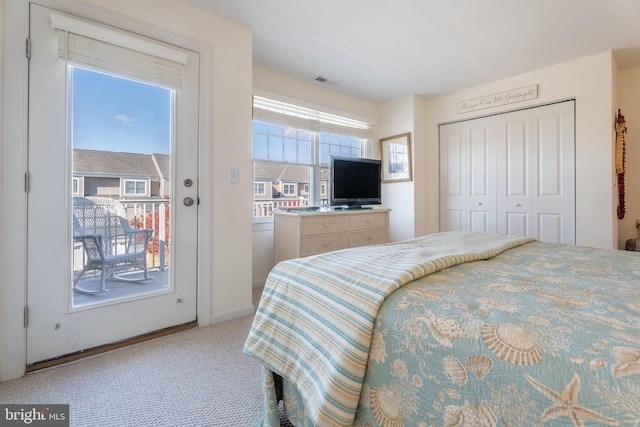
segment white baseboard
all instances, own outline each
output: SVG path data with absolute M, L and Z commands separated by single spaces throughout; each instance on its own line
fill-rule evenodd
M 211 324 L 215 324 L 224 322 L 251 315 L 255 314 L 255 308 L 252 304 L 244 309 L 236 310 L 234 311 L 211 316 Z

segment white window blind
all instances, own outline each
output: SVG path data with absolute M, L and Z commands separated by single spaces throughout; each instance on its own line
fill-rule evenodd
M 266 122 L 274 123 L 299 129 L 303 129 L 316 132 L 325 132 L 362 138 L 372 138 L 372 127 L 369 123 L 311 109 L 279 101 L 258 96 L 254 96 L 253 107 L 254 105 L 254 119 Z
M 159 42 L 153 41 L 128 33 L 57 13 L 51 13 L 51 24 L 58 36 L 58 57 L 73 65 L 93 70 L 175 89 L 182 89 L 184 70 L 188 55 L 185 51 Z

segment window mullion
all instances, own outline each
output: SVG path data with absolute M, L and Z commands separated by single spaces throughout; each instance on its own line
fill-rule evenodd
M 319 133 L 315 132 L 314 131 L 312 139 L 312 159 L 311 159 L 313 166 L 311 170 L 310 184 L 309 189 L 309 204 L 313 206 L 321 206 L 321 189 L 320 191 L 321 180 L 320 151 Z

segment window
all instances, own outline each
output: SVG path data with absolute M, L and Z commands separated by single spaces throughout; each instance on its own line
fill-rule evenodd
M 328 167 L 332 155 L 351 157 L 371 157 L 371 126 L 367 123 L 261 97 L 255 96 L 254 101 L 253 144 L 254 174 L 254 218 L 272 216 L 274 210 L 281 206 L 320 206 L 327 205 L 329 200 L 328 187 L 329 174 Z M 272 194 L 266 195 L 256 184 L 271 181 L 274 190 Z
M 254 195 L 265 195 L 266 193 L 266 187 L 264 182 L 254 182 Z
M 72 194 L 74 195 L 78 195 L 79 193 L 79 178 L 73 177 L 72 180 Z
M 125 195 L 139 195 L 143 196 L 146 195 L 146 182 L 137 180 L 126 180 L 124 184 L 125 186 Z
M 288 183 L 284 183 L 286 184 L 283 184 L 283 194 L 286 196 L 295 196 L 296 194 L 296 189 L 295 191 L 296 185 L 294 184 Z

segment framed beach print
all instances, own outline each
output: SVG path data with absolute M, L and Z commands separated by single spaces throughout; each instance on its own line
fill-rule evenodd
M 412 181 L 411 158 L 411 133 L 405 133 L 398 135 L 380 139 L 382 162 L 382 182 L 384 183 Z

